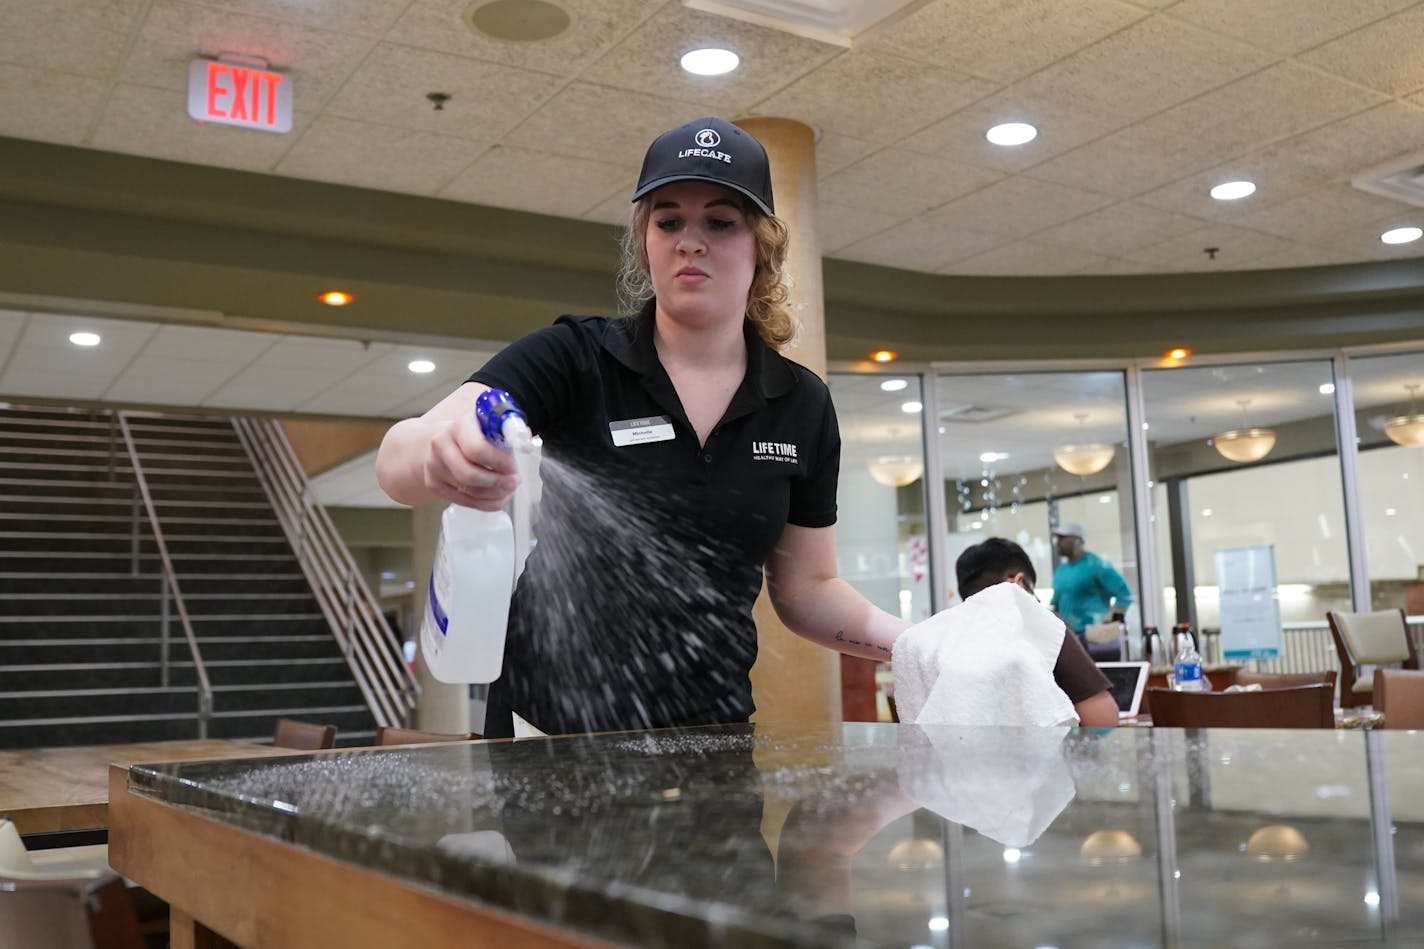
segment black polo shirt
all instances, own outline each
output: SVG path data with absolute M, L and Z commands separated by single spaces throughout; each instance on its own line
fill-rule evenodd
M 817 528 L 835 523 L 840 438 L 827 386 L 812 372 L 776 353 L 746 323 L 747 371 L 723 418 L 701 446 L 654 348 L 652 305 L 634 317 L 567 317 L 508 346 L 470 379 L 511 393 L 543 441 L 542 490 L 534 532 L 536 542 L 512 601 L 503 676 L 492 686 L 486 735 L 508 735 L 510 709 L 549 734 L 746 721 L 753 710 L 748 674 L 758 649 L 751 609 L 761 587 L 763 564 L 787 523 Z

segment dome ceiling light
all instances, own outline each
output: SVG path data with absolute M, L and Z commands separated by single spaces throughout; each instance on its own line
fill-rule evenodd
M 1105 443 L 1087 441 L 1084 426 L 1088 413 L 1075 413 L 1074 417 L 1078 420 L 1080 428 L 1080 440 L 1074 443 L 1065 444 L 1054 449 L 1053 456 L 1056 463 L 1067 472 L 1081 476 L 1091 475 L 1102 471 L 1111 463 L 1115 455 L 1115 446 Z
M 737 69 L 741 60 L 737 54 L 729 50 L 717 48 L 702 48 L 687 52 L 680 58 L 680 65 L 687 72 L 701 76 L 714 76 L 727 74 Z
M 1244 426 L 1214 435 L 1210 442 L 1218 453 L 1229 460 L 1240 463 L 1249 463 L 1259 461 L 1271 452 L 1276 441 L 1276 433 L 1273 429 Z M 1244 422 L 1249 399 L 1243 399 L 1237 401 L 1241 408 Z
M 923 473 L 923 462 L 911 456 L 903 455 L 899 456 L 881 456 L 870 461 L 867 466 L 872 479 L 885 486 L 897 488 L 906 486 L 919 479 Z
M 1238 200 L 1249 196 L 1256 191 L 1256 186 L 1253 182 L 1241 180 L 1220 183 L 1210 189 L 1210 196 L 1214 199 L 1222 201 L 1229 201 Z
M 1004 147 L 1012 147 L 1026 144 L 1037 137 L 1038 131 L 1033 125 L 1020 122 L 1010 122 L 994 126 L 986 132 L 985 137 L 990 143 Z
M 1424 445 L 1424 415 L 1418 411 L 1417 398 L 1418 383 L 1404 386 L 1410 394 L 1411 409 L 1409 413 L 1390 418 L 1384 424 L 1384 432 L 1391 441 L 1403 446 L 1417 446 Z

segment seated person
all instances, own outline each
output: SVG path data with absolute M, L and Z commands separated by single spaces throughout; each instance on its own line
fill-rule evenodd
M 1063 641 L 1053 672 L 1055 683 L 1067 694 L 1084 726 L 1114 726 L 1118 724 L 1118 707 L 1110 692 L 1109 682 L 1090 657 L 1079 640 L 1065 626 Z M 966 549 L 956 561 L 956 575 L 960 596 L 965 600 L 998 582 L 1014 582 L 1032 595 L 1036 572 L 1027 554 L 1018 544 L 1002 538 L 992 537 L 983 542 Z

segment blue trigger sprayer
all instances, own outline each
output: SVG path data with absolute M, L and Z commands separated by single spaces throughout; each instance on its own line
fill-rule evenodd
M 427 667 L 437 680 L 449 683 L 490 683 L 500 676 L 511 594 L 529 546 L 529 503 L 527 487 L 521 483 L 512 503 L 513 518 L 504 510 L 490 512 L 451 504 L 443 511 L 420 634 L 420 645 Z M 474 410 L 482 433 L 491 444 L 526 455 L 532 451 L 531 434 L 525 418 L 508 391 L 492 389 L 479 394 Z

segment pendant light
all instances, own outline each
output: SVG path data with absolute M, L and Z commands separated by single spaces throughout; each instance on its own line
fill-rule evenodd
M 920 478 L 923 472 L 923 462 L 911 456 L 881 456 L 868 462 L 868 470 L 873 480 L 883 485 L 896 488 L 908 485 Z
M 1259 461 L 1271 452 L 1276 440 L 1276 432 L 1268 428 L 1250 427 L 1243 424 L 1240 428 L 1232 429 L 1213 436 L 1211 443 L 1222 456 L 1234 462 L 1247 463 Z M 1250 399 L 1243 399 L 1236 402 L 1241 408 L 1244 423 Z
M 1418 411 L 1417 398 L 1418 383 L 1404 386 L 1410 394 L 1411 409 L 1409 413 L 1389 418 L 1384 425 L 1384 432 L 1391 441 L 1403 446 L 1417 446 L 1424 445 L 1424 415 Z
M 1053 451 L 1054 460 L 1062 468 L 1072 474 L 1083 476 L 1095 474 L 1103 470 L 1114 459 L 1115 447 L 1105 443 L 1087 441 L 1084 425 L 1088 413 L 1075 413 L 1074 418 L 1078 420 L 1080 441 L 1060 446 Z

